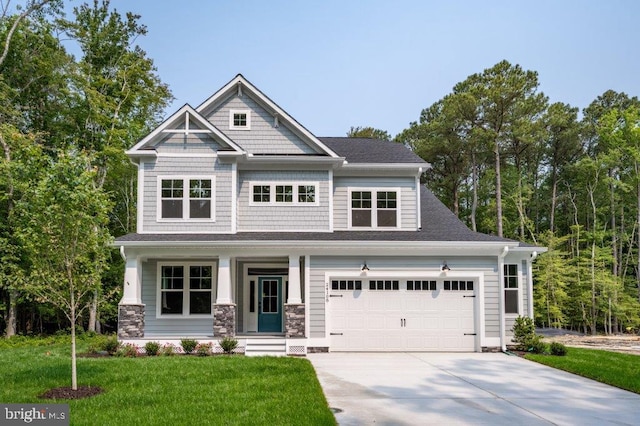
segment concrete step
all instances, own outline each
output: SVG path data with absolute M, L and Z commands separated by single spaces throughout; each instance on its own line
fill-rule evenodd
M 245 351 L 245 356 L 286 356 L 286 340 L 282 338 L 252 338 L 246 340 Z

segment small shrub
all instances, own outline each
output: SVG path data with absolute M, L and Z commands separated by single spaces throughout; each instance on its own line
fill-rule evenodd
M 160 355 L 165 356 L 172 356 L 176 354 L 175 349 L 175 347 L 170 343 L 166 343 L 160 350 Z
M 567 349 L 565 345 L 561 343 L 557 342 L 552 342 L 550 346 L 550 351 L 551 355 L 560 356 L 565 356 L 567 353 Z
M 149 356 L 157 356 L 160 349 L 160 344 L 154 341 L 150 341 L 145 344 L 144 349 L 145 347 L 145 353 Z
M 238 344 L 238 340 L 234 338 L 226 336 L 219 343 L 225 354 L 230 354 L 234 351 L 233 350 L 237 348 Z
M 138 353 L 136 345 L 132 344 L 125 344 L 120 347 L 116 353 L 116 356 L 123 357 L 129 357 L 133 358 L 138 356 Z
M 192 339 L 182 339 L 181 342 L 181 346 L 183 350 L 186 354 L 190 354 L 195 350 L 198 345 L 197 341 Z
M 195 351 L 198 356 L 206 356 L 211 355 L 212 351 L 212 344 L 210 343 L 201 343 L 196 346 Z
M 109 336 L 102 342 L 101 346 L 101 350 L 105 351 L 111 355 L 114 355 L 118 350 L 120 346 L 120 344 L 118 341 L 116 336 Z
M 518 349 L 528 351 L 531 347 L 534 342 L 535 336 L 535 325 L 533 319 L 526 317 L 520 316 L 516 318 L 516 319 L 512 329 L 513 335 L 512 340 L 518 345 Z
M 527 348 L 526 350 L 533 353 L 538 354 L 542 354 L 546 353 L 547 349 L 547 344 L 542 341 L 542 337 L 538 335 L 534 334 L 533 336 L 528 343 Z

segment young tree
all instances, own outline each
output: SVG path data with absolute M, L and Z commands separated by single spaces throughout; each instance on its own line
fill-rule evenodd
M 90 158 L 78 152 L 70 152 L 60 155 L 57 161 L 51 161 L 40 180 L 34 182 L 16 208 L 19 217 L 17 235 L 29 257 L 30 273 L 25 287 L 38 301 L 52 304 L 63 312 L 71 324 L 72 389 L 77 391 L 76 344 L 76 323 L 83 310 L 88 304 L 93 293 L 100 285 L 101 276 L 108 253 L 109 234 L 106 228 L 110 206 L 108 198 L 95 184 L 95 171 L 88 166 Z

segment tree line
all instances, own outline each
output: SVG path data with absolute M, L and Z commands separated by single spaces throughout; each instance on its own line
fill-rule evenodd
M 395 140 L 406 145 L 432 165 L 424 176 L 425 183 L 453 212 L 474 230 L 548 247 L 549 251 L 537 260 L 534 273 L 535 321 L 541 326 L 569 328 L 591 333 L 637 331 L 640 327 L 640 105 L 637 97 L 609 90 L 598 97 L 580 113 L 578 108 L 562 102 L 551 103 L 540 89 L 538 73 L 502 60 L 495 65 L 456 84 L 450 93 L 422 111 L 419 119 L 396 136 Z
M 117 319 L 117 305 L 121 291 L 122 263 L 108 245 L 112 238 L 135 230 L 135 171 L 123 151 L 156 126 L 172 97 L 169 87 L 162 82 L 152 61 L 136 43 L 136 38 L 146 34 L 146 27 L 139 22 L 140 17 L 131 13 L 122 14 L 111 8 L 108 0 L 96 0 L 78 5 L 69 18 L 63 15 L 63 0 L 26 0 L 13 7 L 9 0 L 0 2 L 0 143 L 2 154 L 0 161 L 0 305 L 4 335 L 50 332 L 69 326 L 74 334 L 76 321 L 87 329 L 99 332 L 104 324 L 113 326 Z

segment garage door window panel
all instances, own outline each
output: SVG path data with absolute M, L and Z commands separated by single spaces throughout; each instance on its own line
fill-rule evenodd
M 407 280 L 407 290 L 426 291 L 436 291 L 437 287 L 437 282 L 434 280 Z
M 362 290 L 362 280 L 332 280 L 332 290 L 355 291 Z
M 399 280 L 369 280 L 369 290 L 380 291 L 395 291 L 399 290 Z

